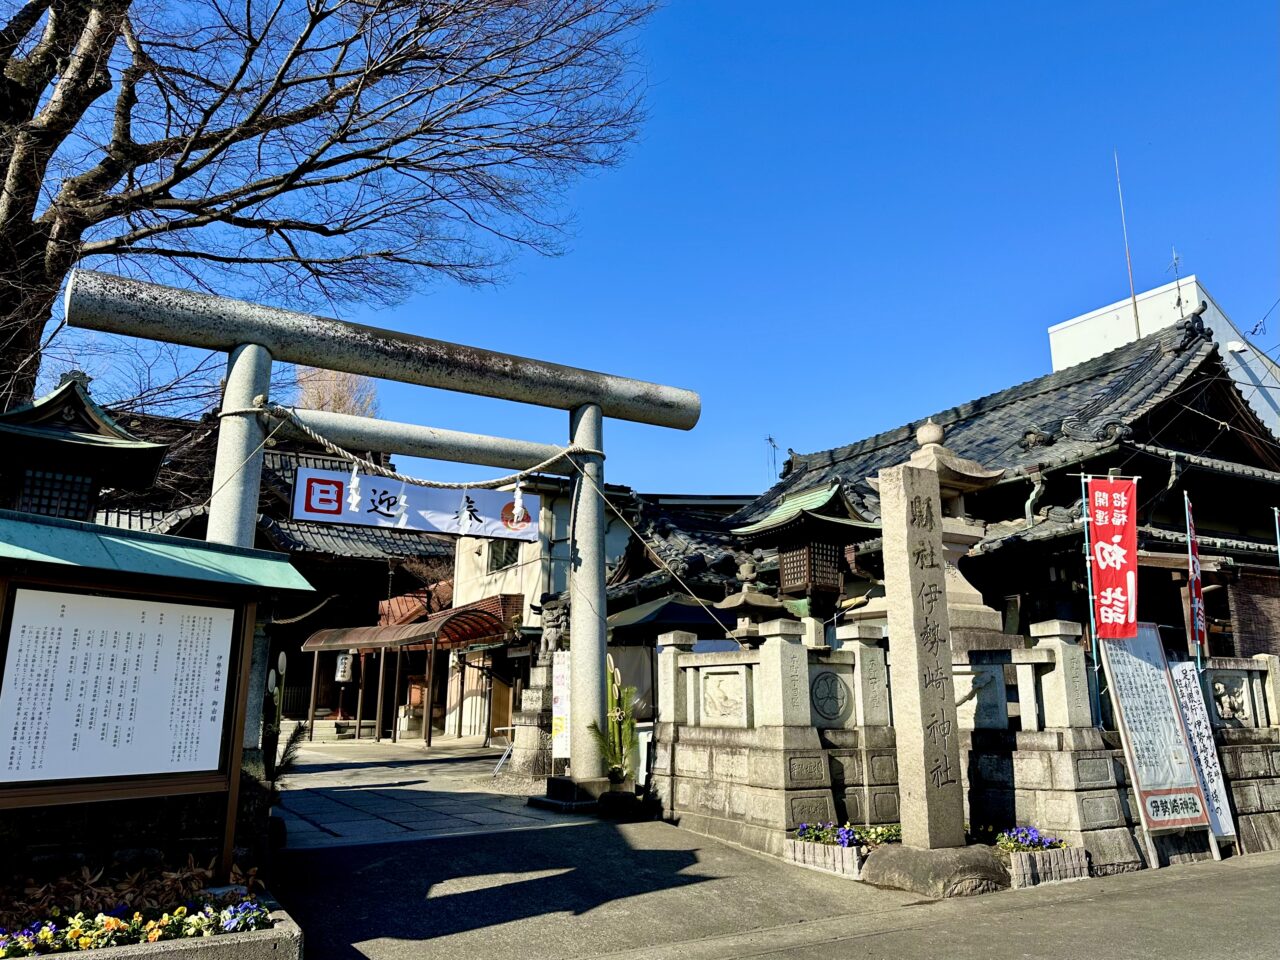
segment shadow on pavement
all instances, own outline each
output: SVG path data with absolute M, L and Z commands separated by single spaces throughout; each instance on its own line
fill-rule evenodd
M 698 861 L 697 850 L 634 849 L 612 824 L 598 822 L 579 826 L 408 843 L 287 851 L 273 891 L 305 931 L 307 960 L 356 960 L 370 955 L 356 945 L 383 938 L 409 942 L 393 949 L 396 955 L 422 956 L 421 942 L 516 921 L 557 914 L 580 915 L 610 901 L 701 883 L 712 878 L 683 872 Z

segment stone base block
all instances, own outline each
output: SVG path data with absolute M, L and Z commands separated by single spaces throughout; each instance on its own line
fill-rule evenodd
M 853 879 L 859 879 L 863 859 L 860 854 L 858 846 L 843 847 L 833 844 L 818 843 L 807 841 L 788 839 L 784 842 L 785 856 L 788 861 L 804 867 Z
M 1147 866 L 1143 848 L 1136 838 L 1132 829 L 1127 827 L 1082 832 L 1078 835 L 1068 833 L 1062 834 L 1069 842 L 1078 843 L 1088 852 L 1092 876 L 1108 876 L 1141 870 Z
M 775 856 L 783 856 L 785 842 L 787 838 L 786 831 L 761 825 L 686 811 L 675 813 L 667 813 L 664 818 L 674 824 L 695 833 Z
M 934 898 L 969 896 L 1007 889 L 1010 885 L 1009 871 L 1001 859 L 987 846 L 972 846 L 929 850 L 912 848 L 899 844 L 886 844 L 871 850 L 862 869 L 861 880 L 876 886 L 906 890 Z
M 1241 814 L 1236 820 L 1239 840 L 1245 853 L 1280 850 L 1280 812 L 1268 812 L 1257 814 Z
M 1089 867 L 1086 851 L 1080 846 L 1047 850 L 1011 853 L 1009 867 L 1011 886 L 1016 889 L 1047 883 L 1085 879 L 1089 877 Z

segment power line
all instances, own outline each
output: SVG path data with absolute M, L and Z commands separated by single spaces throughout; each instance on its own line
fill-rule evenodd
M 1280 305 L 1280 298 L 1277 299 L 1250 331 L 1250 336 L 1262 335 L 1266 333 L 1266 320 L 1275 309 L 1277 305 Z

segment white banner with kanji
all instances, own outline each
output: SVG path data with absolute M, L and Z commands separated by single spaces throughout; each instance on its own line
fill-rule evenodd
M 1194 662 L 1182 661 L 1169 664 L 1175 692 L 1207 805 L 1211 825 L 1215 835 L 1222 838 L 1232 838 L 1237 834 L 1228 800 L 1226 784 L 1221 768 L 1213 731 L 1200 682 L 1200 674 Z
M 427 488 L 373 475 L 299 467 L 295 481 L 292 518 L 316 522 L 385 527 L 479 537 L 536 541 L 539 537 L 539 497 L 532 495 L 516 496 L 514 492 L 477 489 L 457 490 Z

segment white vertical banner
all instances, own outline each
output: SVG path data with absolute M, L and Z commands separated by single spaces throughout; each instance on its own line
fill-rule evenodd
M 1200 782 L 1204 793 L 1211 826 L 1215 835 L 1220 838 L 1235 838 L 1236 830 L 1226 794 L 1226 787 L 1220 765 L 1212 728 L 1195 663 L 1189 660 L 1169 663 L 1170 674 Z
M 552 656 L 552 759 L 570 759 L 570 656 L 568 651 L 555 651 Z

